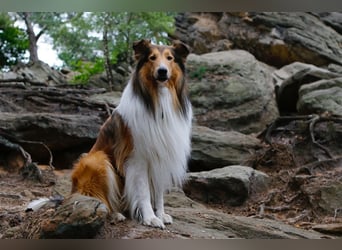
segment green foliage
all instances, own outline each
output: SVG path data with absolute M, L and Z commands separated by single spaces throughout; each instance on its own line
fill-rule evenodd
M 77 62 L 73 64 L 73 67 L 79 74 L 75 76 L 74 81 L 74 83 L 80 84 L 84 84 L 88 82 L 91 76 L 102 72 L 104 71 L 104 64 L 103 59 L 95 59 L 97 60 L 93 63 L 94 62 L 77 61 Z
M 196 67 L 196 69 L 194 71 L 190 72 L 189 77 L 192 78 L 196 78 L 200 80 L 204 77 L 207 72 L 207 67 L 204 66 L 203 65 Z
M 105 28 L 105 24 L 108 31 L 108 46 L 110 53 L 110 60 L 113 65 L 124 62 L 132 63 L 132 52 L 131 47 L 133 42 L 140 39 L 147 38 L 157 43 L 167 43 L 167 35 L 174 32 L 174 17 L 172 13 L 162 12 L 95 12 L 91 13 L 83 13 L 76 16 L 75 14 L 63 17 L 70 22 L 66 22 L 57 29 L 49 33 L 54 38 L 54 45 L 58 52 L 60 59 L 64 61 L 66 65 L 75 70 L 78 60 L 93 62 L 93 63 L 99 59 L 103 59 L 104 55 L 103 35 Z
M 174 17 L 172 13 L 160 12 L 95 12 L 84 16 L 86 23 L 90 23 L 93 31 L 97 31 L 100 36 L 97 37 L 99 41 L 97 49 L 101 50 L 102 48 L 101 40 L 104 29 L 104 25 L 108 25 L 109 31 L 108 35 L 110 40 L 109 47 L 110 51 L 112 51 L 112 56 L 111 60 L 119 62 L 121 61 L 130 62 L 131 48 L 133 42 L 144 38 L 148 38 L 155 42 L 163 43 L 167 42 L 167 35 L 174 32 Z
M 28 41 L 26 35 L 24 31 L 14 26 L 14 24 L 7 13 L 0 13 L 0 69 L 7 68 L 12 65 L 14 65 L 20 61 L 25 59 L 25 53 L 28 47 Z
M 61 13 L 51 12 L 34 12 L 30 14 L 30 19 L 36 27 L 38 26 L 40 30 L 39 34 L 42 33 L 49 35 L 53 43 L 53 47 L 57 50 L 59 57 L 65 65 L 73 70 L 79 71 L 80 75 L 74 80 L 77 82 L 84 82 L 88 80 L 90 76 L 104 70 L 104 63 L 108 57 L 112 68 L 122 63 L 132 63 L 132 46 L 133 42 L 141 39 L 150 39 L 156 43 L 166 43 L 168 40 L 168 34 L 174 33 L 174 14 L 167 12 L 65 12 Z M 16 39 L 7 43 L 19 49 L 16 54 L 10 53 L 11 55 L 8 60 L 13 59 L 12 63 L 21 58 L 20 52 L 25 51 L 28 47 L 28 43 L 24 32 L 17 28 L 11 32 L 18 32 L 13 34 L 6 30 L 7 38 Z M 1 62 L 10 63 L 4 59 L 0 58 Z M 23 13 L 17 13 L 17 19 Z M 1 52 L 6 51 L 1 47 Z M 108 51 L 104 49 L 108 46 Z

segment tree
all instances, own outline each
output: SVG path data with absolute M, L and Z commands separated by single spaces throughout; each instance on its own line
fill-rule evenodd
M 65 13 L 43 12 L 19 12 L 16 16 L 25 22 L 27 38 L 29 42 L 30 62 L 34 62 L 39 61 L 37 50 L 37 42 L 43 34 L 47 34 L 52 38 L 54 47 L 57 51 L 60 59 L 69 67 L 73 70 L 80 71 L 79 80 L 86 82 L 92 74 L 95 74 L 106 70 L 107 78 L 110 86 L 114 84 L 113 79 L 112 70 L 121 63 L 132 64 L 132 52 L 131 47 L 133 42 L 144 38 L 148 38 L 157 43 L 168 41 L 168 34 L 172 33 L 174 29 L 174 17 L 172 13 L 164 12 L 96 12 L 92 13 L 86 12 L 69 12 Z
M 28 47 L 28 40 L 26 39 L 25 32 L 19 28 L 15 27 L 13 21 L 7 13 L 0 13 L 0 68 L 3 69 L 16 64 L 20 61 L 25 59 L 25 53 Z
M 29 55 L 30 53 L 29 61 L 34 63 L 39 61 L 38 54 L 38 47 L 37 45 L 38 41 L 43 34 L 53 35 L 55 34 L 59 34 L 64 26 L 69 23 L 74 19 L 77 19 L 83 13 L 78 13 L 72 12 L 68 13 L 48 12 L 18 12 L 16 16 L 18 20 L 18 18 L 24 22 L 26 27 L 26 33 L 28 38 L 29 44 Z M 39 32 L 34 31 L 35 26 Z
M 173 33 L 174 29 L 174 17 L 172 13 L 162 12 L 95 12 L 93 13 L 84 13 L 77 19 L 61 28 L 60 32 L 51 35 L 54 39 L 55 46 L 59 52 L 59 57 L 70 67 L 75 70 L 82 71 L 83 75 L 90 76 L 89 71 L 96 73 L 105 69 L 108 79 L 109 85 L 113 84 L 112 70 L 117 65 L 124 63 L 132 64 L 132 54 L 131 47 L 133 42 L 144 38 L 148 38 L 157 43 L 168 41 L 168 34 Z M 85 76 L 82 80 L 88 80 Z
M 37 42 L 40 37 L 43 33 L 44 30 L 43 29 L 36 35 L 34 31 L 32 22 L 30 18 L 31 14 L 28 12 L 25 12 L 21 13 L 21 17 L 22 17 L 25 23 L 26 27 L 26 32 L 28 37 L 29 43 L 29 55 L 30 53 L 29 60 L 30 62 L 34 63 L 39 61 L 38 56 L 38 49 Z
M 103 29 L 102 41 L 103 43 L 103 50 L 105 61 L 105 66 L 106 74 L 107 76 L 110 89 L 112 90 L 112 86 L 114 85 L 114 79 L 113 74 L 111 68 L 111 64 L 109 46 L 109 37 L 108 35 L 110 28 L 111 30 L 110 15 L 111 14 L 105 13 L 104 12 Z

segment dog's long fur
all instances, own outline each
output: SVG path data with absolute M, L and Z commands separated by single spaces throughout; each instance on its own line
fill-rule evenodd
M 133 44 L 136 63 L 135 70 L 124 91 L 119 105 L 101 128 L 96 142 L 88 154 L 82 156 L 76 164 L 72 175 L 73 187 L 72 191 L 99 198 L 107 205 L 110 211 L 122 218 L 121 212 L 127 207 L 131 216 L 145 225 L 164 228 L 165 224 L 172 223 L 172 217 L 164 213 L 164 203 L 163 196 L 165 191 L 170 189 L 174 185 L 181 186 L 184 180 L 187 168 L 187 161 L 190 154 L 190 140 L 192 113 L 191 105 L 187 95 L 184 64 L 189 51 L 188 46 L 176 40 L 171 46 L 153 45 L 147 40 L 142 40 Z

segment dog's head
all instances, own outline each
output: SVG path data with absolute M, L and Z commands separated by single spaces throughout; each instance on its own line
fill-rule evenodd
M 180 74 L 184 74 L 184 64 L 187 57 L 189 53 L 189 47 L 183 43 L 177 40 L 173 42 L 171 46 L 160 45 L 156 45 L 152 44 L 149 40 L 141 40 L 134 43 L 133 46 L 134 52 L 134 56 L 137 62 L 137 69 L 140 73 L 140 77 L 145 80 L 151 82 L 151 81 L 156 82 L 160 84 L 165 84 L 171 79 L 176 82 Z

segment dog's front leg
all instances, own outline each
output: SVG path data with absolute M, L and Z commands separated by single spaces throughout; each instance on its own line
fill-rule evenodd
M 151 203 L 151 196 L 149 183 L 148 172 L 148 165 L 141 160 L 137 161 L 131 159 L 127 162 L 126 169 L 125 195 L 129 205 L 131 217 L 136 219 L 144 225 L 165 229 L 163 221 L 156 216 L 153 210 Z
M 155 196 L 155 204 L 156 216 L 162 220 L 164 224 L 172 224 L 173 221 L 171 216 L 165 213 L 164 208 L 164 192 L 160 190 L 158 192 L 156 189 Z

